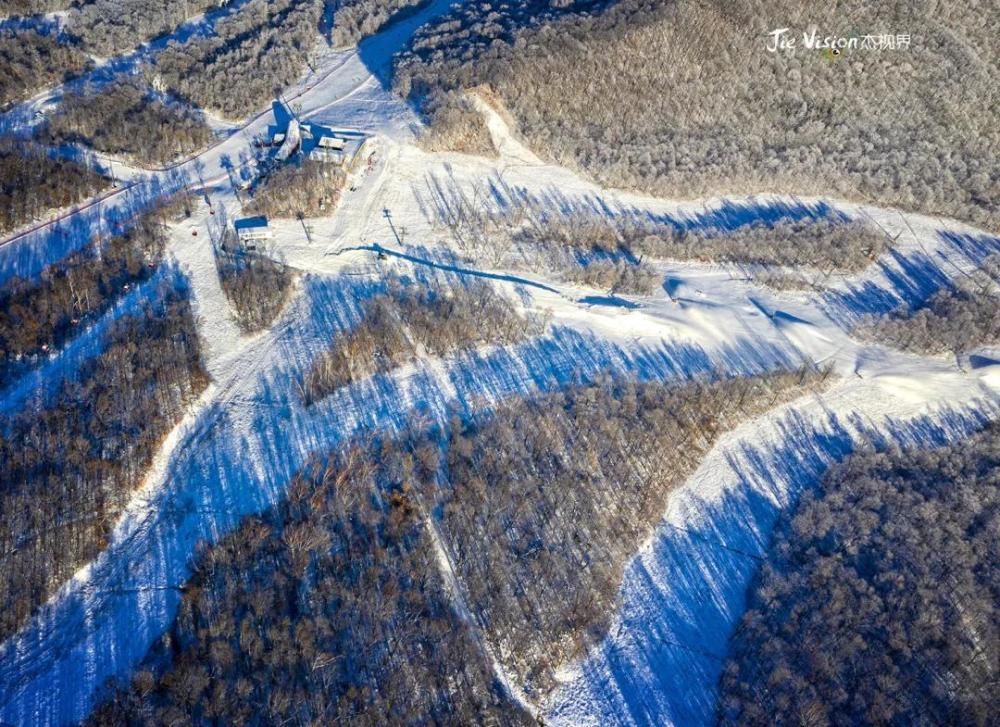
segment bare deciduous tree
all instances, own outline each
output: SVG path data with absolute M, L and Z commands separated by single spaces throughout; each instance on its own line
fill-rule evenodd
M 40 217 L 51 210 L 67 207 L 95 194 L 108 185 L 108 180 L 96 172 L 80 163 L 50 155 L 44 148 L 32 142 L 0 137 L 0 232 L 7 231 Z
M 825 384 L 828 373 L 805 369 L 760 376 L 702 381 L 671 386 L 660 383 L 638 384 L 611 380 L 529 400 L 506 403 L 471 423 L 454 422 L 449 437 L 445 484 L 428 483 L 425 497 L 442 511 L 442 533 L 452 549 L 457 574 L 496 654 L 530 694 L 542 695 L 552 688 L 555 669 L 580 655 L 606 632 L 626 562 L 662 516 L 671 490 L 683 483 L 722 433 L 753 416 Z
M 238 240 L 232 230 L 227 230 L 222 240 L 214 245 L 215 259 L 221 285 L 238 324 L 244 332 L 251 333 L 263 330 L 276 318 L 288 300 L 294 277 L 292 272 L 277 256 L 276 252 L 259 249 L 252 249 Z
M 396 479 L 390 465 L 409 456 L 393 443 L 367 443 L 350 447 L 334 458 L 313 460 L 292 483 L 287 501 L 244 524 L 201 556 L 194 581 L 188 586 L 169 636 L 176 648 L 160 644 L 149 653 L 148 663 L 127 686 L 121 688 L 89 719 L 91 725 L 115 725 L 134 722 L 249 722 L 319 724 L 528 724 L 533 721 L 504 693 L 474 632 L 454 611 L 451 594 L 438 567 L 428 520 L 409 478 Z
M 154 87 L 171 91 L 203 108 L 213 109 L 230 118 L 242 118 L 274 99 L 281 89 L 297 80 L 305 69 L 309 53 L 319 38 L 318 26 L 324 0 L 250 0 L 236 12 L 215 25 L 215 34 L 209 37 L 195 37 L 183 44 L 173 43 L 158 56 L 149 71 Z
M 346 179 L 344 168 L 314 160 L 304 159 L 289 162 L 274 169 L 256 183 L 251 199 L 245 207 L 247 212 L 274 217 L 314 217 L 332 214 L 340 198 Z
M 825 724 L 990 724 L 1000 709 L 996 684 L 1000 652 L 995 525 L 1000 507 L 997 484 L 1000 473 L 1000 429 L 995 424 L 979 435 L 940 449 L 857 453 L 828 473 L 815 492 L 806 492 L 798 506 L 781 517 L 767 558 L 751 590 L 747 611 L 731 639 L 731 655 L 722 675 L 718 713 L 722 725 Z
M 209 380 L 201 366 L 199 342 L 188 300 L 167 281 L 154 300 L 136 314 L 118 319 L 104 337 L 102 353 L 84 365 L 75 378 L 63 381 L 53 395 L 26 407 L 5 421 L 0 441 L 0 599 L 6 606 L 0 614 L 0 638 L 9 637 L 78 567 L 96 558 L 134 488 L 140 484 L 164 435 L 181 419 L 185 406 L 203 390 Z
M 494 291 L 488 283 L 475 281 L 435 290 L 417 283 L 407 284 L 393 276 L 388 281 L 386 293 L 378 295 L 365 303 L 361 320 L 351 331 L 334 339 L 330 348 L 315 360 L 303 384 L 305 400 L 311 403 L 360 378 L 393 369 L 415 358 L 419 349 L 428 354 L 440 356 L 479 344 L 496 344 L 513 343 L 542 332 L 547 324 L 541 318 L 519 315 L 510 300 Z
M 327 0 L 327 3 L 334 7 L 331 35 L 332 43 L 336 46 L 350 46 L 371 35 L 376 33 L 387 24 L 424 4 L 426 0 Z
M 922 304 L 912 309 L 905 308 L 882 316 L 867 315 L 858 326 L 857 332 L 864 337 L 892 347 L 923 354 L 938 354 L 947 352 L 958 356 L 978 346 L 989 346 L 1000 342 L 1000 254 L 986 260 L 981 270 L 971 279 L 964 279 L 937 292 Z
M 166 241 L 162 220 L 167 208 L 163 206 L 135 219 L 128 231 L 106 240 L 95 239 L 89 245 L 46 267 L 37 278 L 26 280 L 16 277 L 0 285 L 0 387 L 46 351 L 53 350 L 91 321 L 105 312 L 128 287 L 147 279 L 161 260 Z
M 632 188 L 667 197 L 686 198 L 754 191 L 839 196 L 964 219 L 996 229 L 1000 223 L 1000 106 L 982 100 L 995 98 L 1000 60 L 995 34 L 997 9 L 977 3 L 952 4 L 944 15 L 933 5 L 897 1 L 863 5 L 843 0 L 816 5 L 787 0 L 651 2 L 647 0 L 498 3 L 480 0 L 459 4 L 421 29 L 397 64 L 395 86 L 416 101 L 454 90 L 488 85 L 515 118 L 519 131 L 538 152 L 589 174 L 606 186 Z M 804 47 L 801 35 L 816 27 L 819 33 L 906 34 L 910 46 L 882 52 L 853 49 L 833 57 Z M 793 53 L 768 53 L 768 34 L 776 27 L 790 27 L 800 47 Z
M 81 38 L 86 45 L 99 55 L 112 56 L 134 48 L 143 42 L 172 30 L 188 19 L 208 9 L 225 4 L 229 0 L 185 0 L 179 3 L 168 0 L 92 0 L 82 3 L 69 17 L 69 30 Z
M 192 153 L 208 145 L 213 137 L 203 115 L 180 103 L 160 96 L 130 77 L 120 77 L 97 90 L 86 88 L 65 94 L 57 111 L 49 119 L 41 135 L 52 143 L 81 142 L 99 151 L 123 156 L 141 163 L 165 164 L 181 156 Z
M 55 33 L 44 33 L 29 29 L 5 29 L 0 30 L 0 107 L 4 107 L 31 95 L 35 91 L 53 83 L 62 81 L 86 70 L 92 65 L 88 56 L 67 37 Z

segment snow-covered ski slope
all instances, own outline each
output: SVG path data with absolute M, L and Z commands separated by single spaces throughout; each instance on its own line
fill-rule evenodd
M 43 265 L 86 241 L 91 224 L 117 224 L 124 213 L 185 184 L 200 187 L 206 200 L 172 234 L 168 254 L 188 279 L 213 383 L 167 440 L 100 557 L 79 571 L 22 631 L 0 646 L 0 723 L 57 725 L 84 718 L 107 678 L 128 674 L 173 619 L 198 541 L 215 541 L 248 515 L 279 501 L 290 478 L 311 454 L 334 447 L 360 432 L 402 426 L 413 413 L 443 418 L 451 407 L 480 409 L 511 396 L 557 387 L 607 370 L 646 379 L 678 379 L 716 370 L 737 374 L 810 363 L 833 366 L 840 379 L 826 394 L 789 404 L 724 436 L 692 478 L 673 495 L 662 523 L 628 567 L 611 633 L 582 662 L 564 668 L 559 689 L 532 709 L 558 724 L 699 724 L 711 721 L 721 658 L 776 515 L 832 461 L 867 438 L 930 444 L 959 436 L 994 414 L 1000 389 L 1000 356 L 988 350 L 969 362 L 911 356 L 854 340 L 844 330 L 854 316 L 925 298 L 949 279 L 968 273 L 1000 240 L 955 222 L 828 200 L 768 196 L 680 203 L 600 188 L 568 170 L 544 162 L 519 142 L 499 115 L 482 103 L 499 154 L 496 159 L 425 153 L 412 143 L 417 116 L 387 90 L 388 57 L 428 15 L 448 8 L 440 0 L 353 51 L 325 53 L 299 85 L 284 95 L 300 119 L 376 134 L 376 165 L 358 177 L 332 217 L 308 221 L 273 221 L 276 247 L 301 274 L 294 298 L 270 330 L 254 336 L 240 335 L 218 282 L 209 239 L 220 222 L 241 215 L 233 185 L 251 158 L 250 139 L 274 121 L 268 112 L 196 159 L 164 172 L 125 171 L 134 185 L 101 203 L 0 247 L 0 277 L 37 274 Z M 626 302 L 521 272 L 482 269 L 461 259 L 434 221 L 450 199 L 485 186 L 498 207 L 522 196 L 563 211 L 588 210 L 611 216 L 628 211 L 691 226 L 831 213 L 870 218 L 899 240 L 894 250 L 860 275 L 834 280 L 828 292 L 778 293 L 736 279 L 719 265 L 661 263 L 663 293 Z M 357 320 L 362 302 L 379 290 L 379 274 L 388 266 L 413 277 L 454 282 L 486 278 L 531 310 L 552 312 L 550 333 L 514 347 L 490 347 L 441 360 L 432 358 L 346 387 L 308 409 L 302 403 L 298 385 L 316 354 Z M 104 321 L 54 355 L 52 363 L 0 395 L 5 407 L 17 406 L 29 390 L 72 372 L 95 346 Z M 108 316 L 122 315 L 130 303 L 124 299 Z

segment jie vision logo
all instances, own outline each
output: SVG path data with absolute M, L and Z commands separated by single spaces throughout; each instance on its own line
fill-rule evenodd
M 908 49 L 911 44 L 911 35 L 902 33 L 854 34 L 849 35 L 821 34 L 816 28 L 796 34 L 789 28 L 778 28 L 767 34 L 766 50 L 771 53 L 785 52 L 792 55 L 800 49 L 820 52 L 827 58 L 834 59 L 847 52 L 860 51 L 891 51 Z

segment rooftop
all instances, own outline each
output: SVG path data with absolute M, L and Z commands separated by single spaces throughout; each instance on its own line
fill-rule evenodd
M 262 216 L 258 216 L 256 217 L 244 218 L 236 220 L 234 223 L 234 228 L 238 231 L 264 228 L 268 227 L 268 221 L 266 217 Z

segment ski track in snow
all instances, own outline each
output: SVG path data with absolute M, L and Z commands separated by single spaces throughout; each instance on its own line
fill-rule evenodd
M 996 398 L 984 390 L 982 399 L 943 399 L 934 414 L 925 414 L 923 405 L 905 404 L 875 385 L 857 386 L 848 380 L 820 398 L 791 404 L 728 433 L 712 450 L 694 475 L 671 497 L 665 519 L 627 566 L 619 594 L 619 606 L 606 638 L 580 662 L 563 669 L 559 686 L 544 705 L 549 725 L 714 724 L 717 684 L 722 672 L 728 639 L 743 613 L 747 589 L 767 551 L 772 527 L 783 509 L 793 504 L 801 490 L 817 483 L 828 465 L 848 455 L 861 440 L 892 441 L 903 445 L 938 446 L 972 431 L 997 413 Z
M 417 117 L 386 90 L 388 59 L 420 22 L 448 7 L 440 0 L 356 49 L 323 54 L 298 87 L 288 92 L 302 119 L 376 134 L 377 163 L 341 201 L 334 217 L 312 220 L 308 237 L 298 221 L 272 221 L 277 248 L 302 274 L 292 301 L 270 331 L 241 336 L 219 284 L 209 241 L 216 227 L 240 213 L 231 182 L 250 159 L 249 140 L 272 121 L 264 114 L 211 150 L 168 173 L 151 173 L 115 165 L 134 186 L 77 215 L 0 247 L 0 279 L 38 273 L 42 266 L 84 243 L 93 223 L 112 224 L 171 189 L 194 184 L 208 200 L 172 230 L 168 254 L 188 278 L 212 384 L 165 441 L 141 489 L 134 495 L 102 555 L 76 573 L 20 632 L 0 646 L 0 723 L 53 725 L 76 721 L 88 714 L 106 678 L 128 674 L 173 619 L 198 540 L 216 541 L 249 515 L 280 501 L 290 478 L 313 453 L 326 451 L 362 432 L 403 427 L 412 412 L 442 420 L 452 407 L 478 411 L 511 396 L 551 389 L 609 370 L 645 379 L 683 378 L 719 369 L 739 375 L 809 362 L 830 364 L 843 379 L 828 392 L 787 405 L 724 435 L 689 481 L 672 496 L 662 523 L 628 565 L 610 634 L 587 657 L 560 672 L 561 685 L 541 707 L 547 721 L 558 724 L 697 724 L 711 722 L 721 658 L 775 519 L 826 467 L 868 436 L 908 443 L 937 443 L 961 435 L 995 412 L 1000 366 L 990 361 L 964 371 L 947 359 L 914 357 L 853 341 L 844 327 L 858 315 L 924 299 L 949 279 L 971 271 L 1000 241 L 956 222 L 831 200 L 770 196 L 677 202 L 600 188 L 568 170 L 543 162 L 514 137 L 499 114 L 478 100 L 500 153 L 497 159 L 426 153 L 411 144 Z M 522 196 L 557 209 L 640 214 L 682 225 L 736 224 L 747 219 L 829 213 L 870 218 L 899 240 L 894 251 L 859 275 L 835 279 L 828 292 L 780 293 L 752 286 L 718 265 L 659 263 L 667 294 L 622 302 L 521 272 L 483 271 L 455 256 L 434 219 L 457 196 L 485 183 L 497 207 Z M 378 291 L 377 272 L 386 265 L 417 278 L 455 282 L 486 276 L 529 309 L 553 313 L 550 333 L 517 346 L 489 347 L 442 359 L 429 359 L 347 386 L 307 410 L 299 400 L 298 381 L 332 336 L 356 323 L 362 302 Z M 63 351 L 0 398 L 9 409 L 47 378 L 69 375 L 106 324 L 130 307 L 126 299 Z M 446 544 L 435 542 L 446 561 Z
M 442 538 L 435 519 L 429 514 L 422 500 L 420 506 L 422 517 L 429 534 L 437 563 L 447 590 L 452 600 L 452 607 L 462 622 L 470 627 L 473 636 L 489 661 L 495 676 L 501 684 L 507 696 L 528 713 L 537 718 L 539 712 L 516 683 L 512 682 L 507 671 L 498 659 L 485 636 L 480 622 L 468 606 L 462 586 L 457 578 L 450 553 Z

